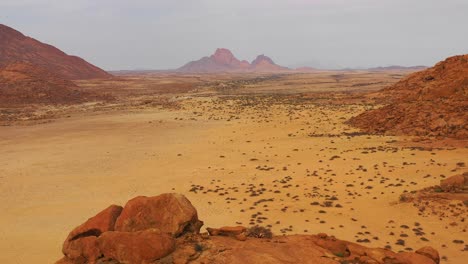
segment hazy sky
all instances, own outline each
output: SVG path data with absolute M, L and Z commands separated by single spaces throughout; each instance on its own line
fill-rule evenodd
M 468 0 L 230 0 L 26 0 L 0 0 L 0 22 L 18 30 L 41 41 L 51 44 L 70 54 L 78 55 L 107 70 L 144 68 L 162 69 L 179 67 L 186 62 L 211 54 L 218 47 L 230 48 L 239 59 L 253 60 L 257 54 L 265 54 L 271 57 L 279 64 L 287 66 L 356 67 L 387 66 L 392 64 L 405 65 L 430 65 L 451 55 L 468 53 Z

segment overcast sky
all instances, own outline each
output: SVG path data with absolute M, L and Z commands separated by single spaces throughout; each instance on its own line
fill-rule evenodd
M 230 48 L 239 59 L 253 60 L 258 53 L 270 56 L 279 64 L 286 66 L 345 67 L 366 67 L 396 65 L 431 65 L 451 55 L 468 53 L 468 0 L 5 0 L 0 0 L 0 23 L 5 24 L 41 41 L 51 44 L 70 54 L 77 55 L 107 70 L 128 69 L 159 69 L 176 68 L 189 61 L 212 54 L 217 47 Z

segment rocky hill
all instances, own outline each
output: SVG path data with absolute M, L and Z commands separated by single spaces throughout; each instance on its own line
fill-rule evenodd
M 39 66 L 26 63 L 14 63 L 0 69 L 0 105 L 3 107 L 8 106 L 30 104 L 66 104 L 79 103 L 92 100 L 101 100 L 108 99 L 107 97 L 84 91 L 77 86 L 71 81 L 66 79 Z
M 128 263 L 132 264 L 161 263 L 237 263 L 241 264 L 256 263 L 296 263 L 331 264 L 347 263 L 408 264 L 438 264 L 440 260 L 439 253 L 431 247 L 424 247 L 414 252 L 406 252 L 396 253 L 386 249 L 370 248 L 354 243 L 340 240 L 322 233 L 315 235 L 274 236 L 268 229 L 258 226 L 247 228 L 241 226 L 214 228 L 207 228 L 207 233 L 200 233 L 203 222 L 198 219 L 197 211 L 185 196 L 178 194 L 164 194 L 154 197 L 139 196 L 129 201 L 124 207 L 112 205 L 72 230 L 64 242 L 62 250 L 64 257 L 55 264 L 111 264 Z
M 245 60 L 241 61 L 234 56 L 230 50 L 222 48 L 218 48 L 214 54 L 208 57 L 204 57 L 199 60 L 190 62 L 176 70 L 179 72 L 196 73 L 223 72 L 268 72 L 287 71 L 288 68 L 280 66 L 274 63 L 272 59 L 264 55 L 260 55 L 251 63 Z
M 349 123 L 367 132 L 379 134 L 383 133 L 400 135 L 437 136 L 464 139 L 468 138 L 468 54 L 451 57 L 437 64 L 433 67 L 410 75 L 397 83 L 380 91 L 377 96 L 386 98 L 390 103 L 382 108 L 371 110 L 351 119 Z
M 5 25 L 0 24 L 0 67 L 4 67 L 13 63 L 26 63 L 39 66 L 49 71 L 68 79 L 80 79 L 107 78 L 112 75 L 78 57 L 68 55 L 60 50 L 52 46 L 26 36 L 19 32 Z

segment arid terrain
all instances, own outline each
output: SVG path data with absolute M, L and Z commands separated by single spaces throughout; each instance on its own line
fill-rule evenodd
M 72 104 L 30 104 L 26 107 L 0 107 L 0 233 L 1 263 L 52 263 L 61 258 L 62 243 L 72 229 L 111 204 L 122 204 L 138 195 L 154 196 L 163 193 L 174 192 L 184 194 L 198 210 L 198 215 L 208 227 L 261 225 L 270 228 L 275 235 L 310 234 L 324 233 L 369 247 L 387 248 L 396 251 L 413 251 L 425 246 L 432 246 L 439 251 L 442 263 L 463 263 L 468 257 L 467 215 L 466 193 L 449 200 L 442 198 L 411 202 L 402 195 L 440 184 L 441 180 L 467 171 L 468 143 L 466 138 L 446 138 L 368 134 L 348 124 L 348 120 L 368 110 L 379 108 L 386 102 L 380 98 L 367 95 L 396 83 L 410 73 L 402 70 L 378 71 L 316 71 L 308 73 L 229 73 L 223 74 L 129 73 L 111 78 L 73 81 L 81 91 L 106 94 L 114 99 Z

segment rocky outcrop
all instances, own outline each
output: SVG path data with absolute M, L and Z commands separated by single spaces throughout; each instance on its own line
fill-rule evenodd
M 468 191 L 468 172 L 459 175 L 455 175 L 443 180 L 441 180 L 440 186 L 443 191 L 448 192 L 455 192 L 460 191 L 458 192 Z
M 28 104 L 69 104 L 80 103 L 88 101 L 94 101 L 109 100 L 113 98 L 108 95 L 103 95 L 88 91 L 85 91 L 76 85 L 71 81 L 64 78 L 40 66 L 27 63 L 14 63 L 4 67 L 0 67 L 0 105 L 5 106 L 12 106 Z
M 394 264 L 439 264 L 439 253 L 431 247 L 425 247 L 413 252 L 396 253 L 386 249 L 368 248 L 355 243 L 344 241 L 323 233 L 316 235 L 273 236 L 264 228 L 256 226 L 249 229 L 241 226 L 214 228 L 207 228 L 208 233 L 198 233 L 202 224 L 193 205 L 181 194 L 163 194 L 155 197 L 137 197 L 127 202 L 124 208 L 112 205 L 73 230 L 64 242 L 64 257 L 56 264 L 113 264 L 126 263 L 130 264 L 207 263 L 312 263 L 316 264 L 361 263 Z
M 140 196 L 128 201 L 124 208 L 114 205 L 107 208 L 71 231 L 64 243 L 62 251 L 65 257 L 57 263 L 89 263 L 93 264 L 99 261 L 111 260 L 123 263 L 150 263 L 167 255 L 175 250 L 175 237 L 186 234 L 198 234 L 203 223 L 198 218 L 196 210 L 187 198 L 179 194 L 168 193 L 153 197 Z
M 71 56 L 52 46 L 38 41 L 32 38 L 28 37 L 17 31 L 5 25 L 0 24 L 0 68 L 15 63 L 26 63 L 41 67 L 53 73 L 66 79 L 80 79 L 103 78 L 108 78 L 112 76 L 103 70 L 95 66 L 76 56 Z
M 260 55 L 251 63 L 245 60 L 241 61 L 234 56 L 230 50 L 222 48 L 218 48 L 212 56 L 204 57 L 199 60 L 190 62 L 178 69 L 179 72 L 202 73 L 219 72 L 269 72 L 286 71 L 290 69 L 280 66 L 274 63 L 272 59 L 264 55 Z
M 299 263 L 322 264 L 356 263 L 405 264 L 433 264 L 438 263 L 432 259 L 432 255 L 427 256 L 428 252 L 437 251 L 429 247 L 420 250 L 421 254 L 417 253 L 396 253 L 389 250 L 376 248 L 369 248 L 353 243 L 340 240 L 322 233 L 317 235 L 300 235 L 278 236 L 268 239 L 249 238 L 243 242 L 228 236 L 211 236 L 207 238 L 200 236 L 192 236 L 178 239 L 176 251 L 155 263 L 237 263 L 241 264 L 252 263 Z
M 386 134 L 445 137 L 464 139 L 468 138 L 468 82 L 468 54 L 449 58 L 431 68 L 412 74 L 395 84 L 383 90 L 375 96 L 389 100 L 390 104 L 378 109 L 367 111 L 351 119 L 349 123 L 369 133 L 378 134 Z

